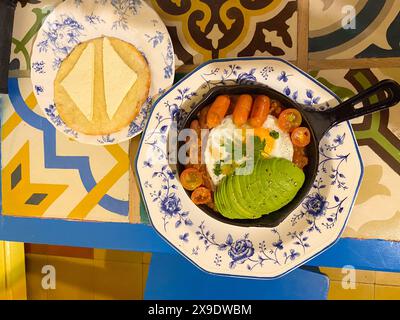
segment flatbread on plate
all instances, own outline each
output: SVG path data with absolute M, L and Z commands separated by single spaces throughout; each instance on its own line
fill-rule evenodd
M 150 71 L 144 56 L 132 45 L 119 39 L 108 37 L 101 37 L 84 42 L 76 46 L 66 59 L 62 62 L 54 82 L 54 98 L 55 104 L 61 118 L 69 127 L 78 132 L 91 135 L 103 135 L 116 132 L 127 126 L 138 114 L 149 93 L 150 83 Z

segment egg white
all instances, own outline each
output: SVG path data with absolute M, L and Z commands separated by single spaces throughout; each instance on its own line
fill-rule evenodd
M 214 169 L 217 163 L 220 163 L 221 159 L 229 157 L 234 158 L 226 149 L 225 146 L 230 140 L 240 144 L 242 140 L 241 129 L 234 124 L 231 116 L 226 116 L 220 125 L 210 130 L 208 137 L 204 154 L 204 158 L 207 170 L 215 186 L 218 185 L 221 180 L 226 176 L 222 173 L 218 175 L 214 174 Z M 269 155 L 271 157 L 278 157 L 287 159 L 292 162 L 293 154 L 293 146 L 289 134 L 280 129 L 277 122 L 277 118 L 269 114 L 262 127 L 278 132 L 279 136 L 275 139 Z M 242 157 L 238 159 L 234 159 L 237 164 L 240 164 L 246 161 L 247 157 Z M 248 125 L 246 128 L 250 128 Z
M 294 150 L 292 142 L 289 134 L 281 130 L 278 125 L 277 118 L 269 114 L 266 120 L 263 125 L 264 128 L 268 128 L 271 132 L 273 130 L 279 133 L 279 137 L 274 141 L 274 145 L 269 156 L 273 157 L 277 157 L 284 158 L 292 162 Z

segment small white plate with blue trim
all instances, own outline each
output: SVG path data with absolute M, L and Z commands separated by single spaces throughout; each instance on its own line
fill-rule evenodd
M 322 139 L 320 145 L 320 161 L 315 182 L 310 192 L 300 205 L 280 224 L 275 228 L 235 226 L 223 223 L 212 218 L 193 203 L 175 175 L 175 171 L 168 161 L 167 142 L 169 132 L 174 120 L 180 121 L 212 86 L 257 82 L 265 84 L 304 105 L 320 108 L 328 108 L 336 106 L 340 100 L 327 88 L 298 68 L 281 59 L 256 57 L 215 60 L 202 64 L 166 92 L 155 104 L 143 133 L 136 160 L 136 169 L 142 196 L 153 226 L 160 235 L 179 252 L 198 267 L 210 273 L 248 277 L 272 279 L 283 275 L 301 265 L 334 244 L 339 238 L 344 229 L 355 200 L 363 174 L 363 165 L 352 129 L 348 121 L 332 128 Z
M 67 0 L 56 7 L 45 20 L 34 43 L 32 55 L 31 76 L 34 94 L 46 117 L 56 128 L 71 138 L 83 143 L 101 145 L 118 143 L 131 138 L 142 132 L 145 123 L 154 98 L 161 92 L 172 85 L 175 71 L 175 61 L 172 43 L 165 25 L 154 10 L 141 0 L 130 1 L 126 0 Z M 142 106 L 138 115 L 129 125 L 116 132 L 105 135 L 91 135 L 80 133 L 66 125 L 58 113 L 54 100 L 54 80 L 60 67 L 61 63 L 78 44 L 101 36 L 105 36 L 117 38 L 132 44 L 143 54 L 149 65 L 151 76 L 151 82 L 148 99 Z

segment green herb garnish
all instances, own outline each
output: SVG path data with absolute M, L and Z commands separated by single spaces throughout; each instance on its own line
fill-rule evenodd
M 276 140 L 277 139 L 279 138 L 279 132 L 278 132 L 274 130 L 273 130 L 271 131 L 270 131 L 269 135 Z
M 222 172 L 221 164 L 220 163 L 216 163 L 214 167 L 213 171 L 216 176 L 220 176 Z
M 262 140 L 257 136 L 255 136 L 254 139 L 254 160 L 256 160 L 261 156 L 261 152 L 264 150 L 266 143 L 265 139 L 263 140 Z

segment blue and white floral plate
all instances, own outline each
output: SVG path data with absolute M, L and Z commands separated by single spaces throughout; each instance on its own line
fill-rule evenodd
M 113 144 L 129 139 L 140 133 L 143 129 L 153 98 L 173 83 L 175 68 L 175 63 L 172 43 L 165 25 L 154 10 L 141 0 L 67 0 L 57 6 L 51 14 L 47 17 L 38 33 L 33 49 L 31 78 L 35 95 L 47 118 L 57 129 L 72 138 L 80 142 L 92 144 Z M 147 60 L 151 71 L 151 85 L 149 93 L 149 98 L 143 106 L 139 114 L 129 125 L 118 132 L 107 135 L 87 135 L 74 131 L 63 122 L 57 111 L 57 107 L 54 103 L 54 88 L 53 83 L 61 63 L 77 44 L 103 35 L 118 38 L 132 44 L 141 51 Z
M 300 206 L 289 215 L 277 228 L 251 228 L 228 225 L 213 219 L 197 207 L 190 199 L 177 178 L 167 159 L 166 142 L 173 119 L 179 120 L 184 118 L 187 113 L 211 86 L 257 82 L 265 84 L 283 93 L 302 104 L 322 109 L 332 107 L 339 103 L 339 99 L 328 89 L 307 74 L 285 61 L 277 58 L 237 58 L 211 61 L 200 66 L 167 91 L 156 103 L 151 113 L 142 137 L 136 161 L 136 168 L 142 195 L 153 225 L 160 235 L 183 255 L 203 270 L 214 273 L 250 277 L 272 278 L 280 276 L 299 266 L 329 247 L 339 238 L 346 224 L 355 200 L 363 174 L 363 165 L 350 123 L 343 123 L 329 131 L 320 143 L 320 159 L 319 170 L 313 188 Z

